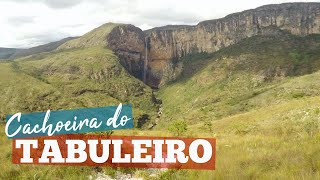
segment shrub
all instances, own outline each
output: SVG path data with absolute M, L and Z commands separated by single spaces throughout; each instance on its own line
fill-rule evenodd
M 179 121 L 175 121 L 169 126 L 168 130 L 174 134 L 176 136 L 180 136 L 184 134 L 186 131 L 187 133 L 187 124 L 186 122 L 182 120 L 177 120 Z
M 210 120 L 206 120 L 203 125 L 203 129 L 208 130 L 206 131 L 212 132 L 212 122 Z

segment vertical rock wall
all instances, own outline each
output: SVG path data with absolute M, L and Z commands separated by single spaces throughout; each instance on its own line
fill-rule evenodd
M 147 59 L 147 73 L 145 79 L 147 84 L 153 87 L 158 87 L 175 78 L 180 74 L 182 67 L 178 59 L 189 54 L 204 52 L 215 52 L 222 48 L 227 47 L 249 37 L 260 35 L 269 34 L 279 30 L 286 31 L 292 34 L 302 36 L 320 33 L 320 3 L 286 3 L 286 4 L 262 6 L 256 9 L 233 14 L 220 19 L 201 22 L 195 26 L 181 26 L 166 28 L 165 27 L 157 28 L 143 32 L 139 29 L 131 25 L 116 28 L 108 35 L 108 44 L 119 56 L 123 65 L 136 77 L 143 80 L 144 76 L 145 55 L 148 54 Z M 148 38 L 148 45 L 144 42 Z

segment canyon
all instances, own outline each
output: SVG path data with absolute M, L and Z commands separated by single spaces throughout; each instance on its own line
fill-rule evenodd
M 286 4 L 268 5 L 254 9 L 232 14 L 220 19 L 210 20 L 201 22 L 194 26 L 183 25 L 183 26 L 173 25 L 156 28 L 144 31 L 132 25 L 121 25 L 114 27 L 107 36 L 107 46 L 114 51 L 119 58 L 121 63 L 127 70 L 130 74 L 143 81 L 151 87 L 158 88 L 175 79 L 180 75 L 183 67 L 182 58 L 191 54 L 202 53 L 212 53 L 229 46 L 237 43 L 244 39 L 258 35 L 269 35 L 278 34 L 281 32 L 287 32 L 294 35 L 303 36 L 320 33 L 320 3 L 284 3 Z

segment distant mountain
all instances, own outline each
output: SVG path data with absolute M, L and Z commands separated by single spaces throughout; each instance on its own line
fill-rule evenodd
M 9 48 L 0 48 L 0 60 L 2 59 L 6 59 L 10 58 L 13 54 L 20 50 L 21 49 Z
M 74 39 L 78 37 L 69 37 L 61 40 L 38 46 L 27 49 L 6 48 L 0 48 L 0 60 L 10 60 L 18 58 L 32 55 L 44 52 L 48 52 L 52 51 L 56 49 L 60 46 L 66 42 Z
M 20 49 L 16 50 L 13 54 L 8 57 L 10 59 L 14 59 L 22 57 L 27 56 L 44 52 L 48 52 L 52 51 L 56 49 L 61 45 L 68 41 L 75 39 L 77 37 L 69 37 L 55 42 L 53 42 L 46 44 L 34 47 L 27 49 Z

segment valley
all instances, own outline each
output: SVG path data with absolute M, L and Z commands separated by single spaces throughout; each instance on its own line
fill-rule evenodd
M 255 9 L 229 15 L 221 19 L 204 21 L 194 26 L 165 26 L 144 31 L 132 25 L 124 24 L 107 23 L 80 37 L 68 40 L 52 50 L 21 56 L 12 60 L 0 61 L 0 117 L 3 123 L 6 115 L 21 112 L 29 112 L 103 106 L 123 104 L 132 104 L 136 129 L 113 131 L 114 135 L 168 137 L 173 136 L 206 138 L 211 137 L 217 138 L 217 169 L 213 171 L 175 170 L 158 171 L 155 177 L 148 169 L 126 169 L 106 167 L 101 168 L 46 166 L 28 166 L 11 164 L 11 145 L 4 132 L 4 123 L 1 124 L 0 149 L 2 153 L 0 159 L 3 164 L 0 168 L 6 173 L 0 175 L 4 180 L 14 176 L 21 178 L 37 176 L 42 179 L 67 177 L 69 179 L 86 179 L 90 176 L 95 177 L 99 171 L 113 178 L 119 172 L 146 179 L 320 179 L 320 3 L 286 3 L 284 4 L 263 6 Z

